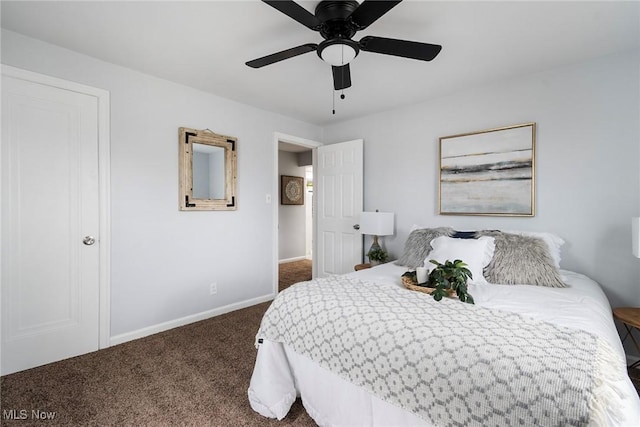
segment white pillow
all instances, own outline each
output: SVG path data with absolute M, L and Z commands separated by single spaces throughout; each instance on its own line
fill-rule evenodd
M 431 241 L 432 250 L 425 260 L 425 267 L 429 268 L 430 273 L 436 266 L 429 261 L 433 259 L 443 264 L 446 260 L 453 261 L 457 259 L 466 263 L 474 278 L 467 281 L 472 284 L 488 284 L 483 275 L 483 269 L 491 262 L 495 248 L 494 237 L 483 236 L 476 239 L 460 239 L 444 236 L 440 236 Z
M 561 247 L 565 242 L 562 238 L 555 234 L 547 232 L 521 231 L 509 231 L 503 230 L 503 232 L 507 233 L 538 238 L 544 241 L 549 249 L 549 252 L 556 268 L 560 269 L 561 253 Z

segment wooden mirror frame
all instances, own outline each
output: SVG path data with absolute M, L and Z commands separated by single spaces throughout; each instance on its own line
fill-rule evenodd
M 208 130 L 198 130 L 181 127 L 179 131 L 179 209 L 183 211 L 224 210 L 237 210 L 237 138 L 218 134 Z M 224 148 L 225 174 L 225 198 L 221 199 L 193 198 L 193 143 Z

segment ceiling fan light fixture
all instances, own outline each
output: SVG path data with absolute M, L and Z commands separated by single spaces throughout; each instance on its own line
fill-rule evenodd
M 353 60 L 359 54 L 359 49 L 356 43 L 351 40 L 345 39 L 338 38 L 334 39 L 326 40 L 319 45 L 317 51 L 319 57 L 324 61 L 334 66 L 344 66 Z

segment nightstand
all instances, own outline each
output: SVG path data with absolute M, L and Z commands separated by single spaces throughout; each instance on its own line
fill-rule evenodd
M 355 271 L 358 271 L 364 269 L 371 268 L 371 264 L 367 263 L 362 263 L 364 264 L 359 264 L 354 266 Z
M 640 352 L 640 347 L 633 334 L 633 330 L 635 329 L 640 331 L 640 308 L 634 307 L 621 307 L 613 309 L 613 316 L 621 322 L 622 322 L 626 330 L 626 334 L 622 340 L 623 343 L 630 336 L 636 349 Z M 640 359 L 628 367 L 633 368 L 640 366 Z

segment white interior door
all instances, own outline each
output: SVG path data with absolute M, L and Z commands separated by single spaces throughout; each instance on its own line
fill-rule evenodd
M 317 276 L 322 277 L 333 274 L 342 274 L 353 271 L 354 265 L 361 263 L 363 247 L 361 233 L 354 228 L 363 209 L 363 139 L 318 147 L 316 175 L 318 208 L 317 217 Z
M 2 195 L 1 224 L 2 246 L 1 250 L 2 310 L 2 375 L 97 350 L 100 345 L 100 214 L 98 97 L 10 75 L 3 68 L 2 83 Z

